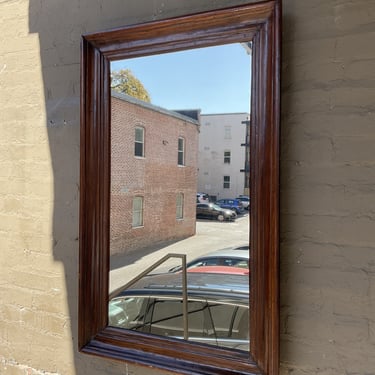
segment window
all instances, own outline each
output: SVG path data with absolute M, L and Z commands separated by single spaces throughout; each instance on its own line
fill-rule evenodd
M 184 138 L 180 137 L 178 139 L 178 165 L 185 165 L 185 159 L 184 161 L 185 154 L 184 156 L 185 148 L 185 142 Z
M 176 199 L 176 219 L 182 219 L 183 217 L 184 200 L 184 196 L 183 193 L 178 193 Z
M 231 126 L 225 126 L 224 129 L 224 139 L 231 139 Z
M 231 160 L 231 152 L 229 151 L 224 151 L 224 164 L 230 164 Z
M 230 189 L 230 176 L 224 176 L 223 179 L 223 188 L 226 189 Z
M 143 226 L 143 197 L 138 196 L 133 198 L 133 199 L 132 226 L 134 227 L 138 227 Z
M 135 130 L 135 156 L 142 157 L 144 157 L 144 128 L 142 127 L 136 127 Z
M 80 352 L 98 357 L 132 362 L 176 373 L 198 373 L 203 374 L 224 373 L 274 375 L 279 374 L 279 210 L 279 160 L 281 9 L 281 0 L 250 0 L 247 4 L 190 15 L 86 34 L 82 37 L 81 60 L 81 119 L 80 170 L 79 301 L 78 346 Z M 208 348 L 192 343 L 125 330 L 121 331 L 108 326 L 108 316 L 110 212 L 110 172 L 111 167 L 110 106 L 110 62 L 120 59 L 222 44 L 252 41 L 253 49 L 252 65 L 251 110 L 253 122 L 250 140 L 251 165 L 250 178 L 250 191 L 253 204 L 250 214 L 250 244 L 251 254 L 250 271 L 250 350 L 246 352 L 231 351 L 227 349 L 212 347 Z

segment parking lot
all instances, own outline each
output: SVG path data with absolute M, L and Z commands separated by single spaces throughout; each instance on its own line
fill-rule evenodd
M 123 285 L 152 265 L 165 255 L 171 253 L 186 254 L 188 261 L 206 253 L 226 247 L 243 245 L 248 243 L 249 239 L 249 216 L 247 212 L 240 216 L 233 222 L 222 222 L 211 220 L 197 220 L 196 233 L 194 236 L 188 238 L 168 245 L 145 249 L 141 251 L 137 251 L 122 257 L 116 256 L 111 259 L 110 286 L 110 292 Z M 165 272 L 171 267 L 182 263 L 179 259 L 171 259 L 156 270 L 158 272 Z

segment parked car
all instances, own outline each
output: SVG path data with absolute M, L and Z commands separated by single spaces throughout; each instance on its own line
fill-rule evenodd
M 249 250 L 249 245 L 245 244 L 247 245 L 235 246 L 237 247 L 231 247 L 231 249 L 236 250 Z
M 244 211 L 244 207 L 241 201 L 237 199 L 219 199 L 214 203 L 223 208 L 230 209 L 236 211 L 237 214 L 242 214 Z
M 249 274 L 249 270 L 250 269 L 246 268 L 231 266 L 214 266 L 208 265 L 210 266 L 201 266 L 188 269 L 187 272 L 192 273 L 190 272 L 199 273 L 208 273 L 227 274 L 238 274 L 247 275 Z
M 248 275 L 239 275 L 207 273 L 187 273 L 187 307 L 184 311 L 182 278 L 180 273 L 176 274 L 168 273 L 144 277 L 132 286 L 115 294 L 111 294 L 109 304 L 109 326 L 116 327 L 172 338 L 186 340 L 222 347 L 249 350 L 249 280 Z M 188 326 L 187 332 L 184 332 L 184 312 L 187 316 Z
M 205 193 L 197 193 L 196 198 L 197 196 L 197 203 L 209 203 L 209 195 Z
M 187 270 L 195 268 L 203 267 L 208 266 L 226 266 L 242 268 L 248 270 L 249 268 L 249 250 L 248 245 L 243 245 L 243 246 L 227 248 L 214 251 L 206 254 L 187 262 L 186 266 Z M 180 265 L 169 269 L 169 272 L 177 272 L 182 270 L 182 266 Z
M 227 221 L 236 219 L 237 215 L 236 212 L 228 209 L 224 209 L 217 205 L 212 203 L 198 203 L 196 206 L 196 218 L 216 219 L 220 221 L 229 220 Z
M 249 197 L 244 195 L 241 195 L 236 198 L 236 199 L 240 200 L 242 202 L 244 209 L 249 210 L 250 204 L 250 199 Z

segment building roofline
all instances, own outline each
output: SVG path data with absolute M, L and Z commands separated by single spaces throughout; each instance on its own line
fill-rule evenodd
M 229 113 L 212 113 L 204 114 L 206 113 L 201 113 L 201 117 L 204 116 L 216 116 L 220 115 L 218 116 L 229 115 L 245 115 L 250 116 L 250 113 L 248 112 L 231 112 Z
M 111 90 L 111 96 L 116 98 L 145 108 L 165 115 L 177 118 L 177 119 L 189 122 L 195 125 L 200 125 L 199 121 L 196 120 L 188 116 L 186 116 L 172 110 L 169 110 L 138 99 L 126 94 L 115 92 L 117 91 Z M 201 111 L 198 108 L 197 111 Z

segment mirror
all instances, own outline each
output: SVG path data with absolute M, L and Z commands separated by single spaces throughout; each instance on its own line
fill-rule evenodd
M 79 349 L 82 353 L 155 367 L 168 371 L 187 374 L 196 373 L 203 374 L 232 373 L 277 375 L 279 356 L 278 248 L 279 234 L 278 191 L 280 82 L 279 77 L 280 53 L 280 1 L 261 1 L 253 0 L 249 4 L 84 35 L 82 39 L 81 78 L 81 169 L 80 190 Z M 251 249 L 248 286 L 249 336 L 250 349 L 230 347 L 189 339 L 189 319 L 182 319 L 183 337 L 176 339 L 174 331 L 169 335 L 125 329 L 111 323 L 109 310 L 124 311 L 108 305 L 116 289 L 109 273 L 117 268 L 111 256 L 111 241 L 116 238 L 111 231 L 113 220 L 111 206 L 115 198 L 111 190 L 115 180 L 111 133 L 112 121 L 111 62 L 190 50 L 252 41 L 252 80 L 251 85 L 250 170 L 249 187 L 251 204 L 249 245 Z M 176 132 L 173 139 L 163 138 L 155 155 L 160 158 L 171 143 L 175 142 L 175 156 L 171 159 L 183 173 L 189 171 L 190 159 L 189 144 L 197 136 L 193 119 L 185 112 L 174 117 L 175 129 L 183 123 L 184 133 Z M 173 209 L 169 208 L 166 213 L 173 212 L 173 221 L 180 220 L 196 202 L 184 202 L 197 192 L 196 185 L 187 192 L 182 191 L 185 184 L 180 184 L 181 190 L 168 202 L 173 202 Z M 142 227 L 146 205 L 141 192 L 137 192 L 122 213 L 133 213 L 122 218 L 137 227 Z M 137 158 L 147 158 L 149 134 L 155 128 L 146 129 L 143 123 L 137 123 L 134 129 L 132 151 Z M 195 305 L 189 306 L 189 295 L 183 291 L 194 273 L 182 272 L 182 299 L 183 311 L 201 310 Z M 132 178 L 125 184 L 119 184 L 121 193 L 126 194 L 136 179 Z M 189 255 L 187 251 L 176 255 L 185 270 Z M 127 320 L 138 305 L 128 300 L 120 302 L 129 305 Z M 222 185 L 230 186 L 232 181 L 227 174 L 223 176 Z M 192 313 L 192 323 L 201 321 L 201 317 Z M 233 155 L 227 152 L 221 156 L 227 161 Z M 154 170 L 154 174 L 160 181 L 163 174 Z M 212 324 L 204 329 L 213 331 L 216 325 Z M 213 311 L 205 308 L 206 316 Z M 157 285 L 169 285 L 166 280 Z M 138 175 L 141 169 L 133 168 Z M 197 193 L 207 193 L 204 188 Z M 231 134 L 227 128 L 225 134 Z M 147 308 L 154 309 L 154 304 Z
M 245 170 L 249 152 L 246 146 L 249 131 L 250 103 L 251 42 L 209 47 L 111 62 L 111 166 L 109 326 L 117 327 L 216 346 L 249 351 L 249 202 L 248 175 Z M 144 271 L 169 254 L 178 254 L 169 258 L 144 276 Z M 187 281 L 186 290 L 181 289 L 184 276 Z M 182 269 L 182 259 L 187 261 L 186 270 Z M 182 304 L 184 292 L 187 297 L 187 305 Z

